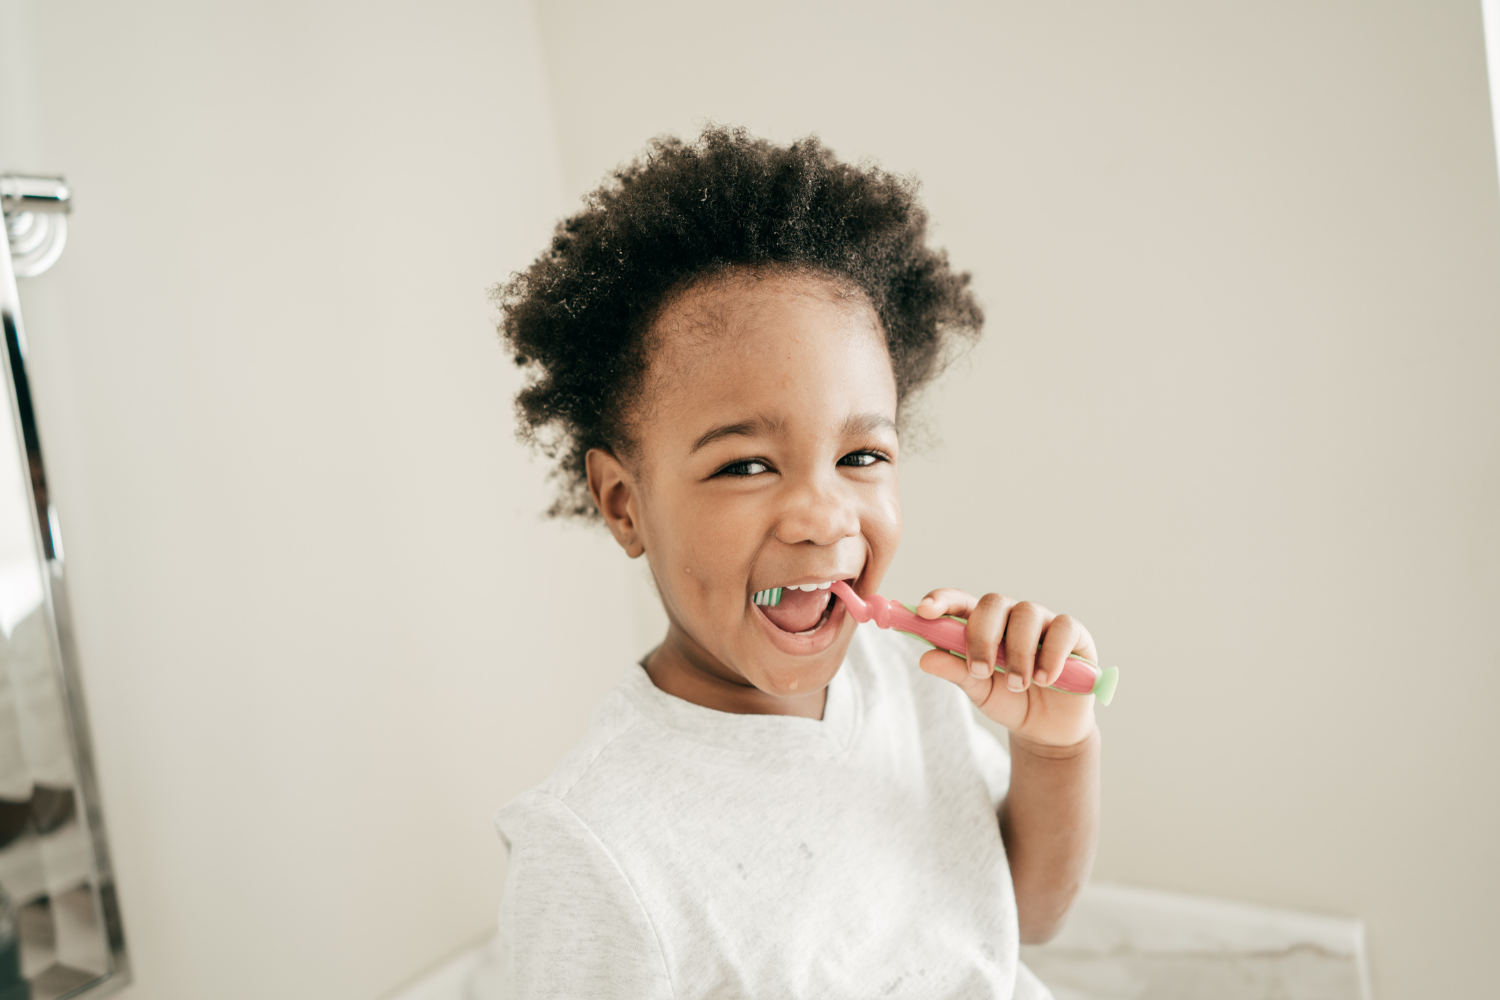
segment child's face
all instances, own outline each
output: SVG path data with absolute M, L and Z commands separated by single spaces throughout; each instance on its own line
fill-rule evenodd
M 821 692 L 839 668 L 856 624 L 827 590 L 787 591 L 779 608 L 753 605 L 752 594 L 770 588 L 845 580 L 865 594 L 876 589 L 900 541 L 900 512 L 897 476 L 896 389 L 888 352 L 875 314 L 863 296 L 845 293 L 827 279 L 795 274 L 737 275 L 699 285 L 669 305 L 655 326 L 655 356 L 635 430 L 637 454 L 621 477 L 628 483 L 625 522 L 604 513 L 627 550 L 646 552 L 673 627 L 661 652 L 684 657 L 683 666 L 778 697 L 806 697 Z

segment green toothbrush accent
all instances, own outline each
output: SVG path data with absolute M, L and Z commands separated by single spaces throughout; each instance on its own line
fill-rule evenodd
M 1093 693 L 1102 705 L 1108 706 L 1114 695 L 1118 681 L 1119 671 L 1117 667 L 1111 666 L 1102 670 L 1095 684 Z
M 773 588 L 755 593 L 752 597 L 752 603 L 756 605 L 774 607 L 779 605 L 781 601 L 784 588 Z

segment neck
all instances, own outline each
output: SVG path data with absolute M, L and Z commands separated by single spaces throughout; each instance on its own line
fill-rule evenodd
M 822 719 L 826 697 L 826 688 L 805 694 L 782 696 L 769 694 L 755 687 L 737 672 L 722 663 L 673 622 L 663 642 L 642 661 L 653 684 L 660 690 L 694 704 L 722 712 L 737 714 L 786 715 Z

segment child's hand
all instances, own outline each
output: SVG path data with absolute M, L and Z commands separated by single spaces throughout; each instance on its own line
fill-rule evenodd
M 1076 652 L 1097 664 L 1098 658 L 1092 637 L 1082 623 L 1066 615 L 1055 615 L 1044 607 L 992 593 L 978 599 L 960 590 L 944 588 L 929 593 L 915 609 L 926 620 L 948 615 L 967 619 L 968 663 L 939 648 L 922 655 L 920 669 L 959 685 L 985 715 L 1006 727 L 1013 735 L 1036 744 L 1058 747 L 1072 746 L 1086 739 L 1094 730 L 1094 697 L 1049 689 L 1042 686 L 1057 679 L 1069 654 Z M 1004 639 L 1006 673 L 994 671 L 995 653 Z

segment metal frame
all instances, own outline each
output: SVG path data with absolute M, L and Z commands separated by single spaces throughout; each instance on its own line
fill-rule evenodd
M 87 712 L 67 596 L 60 525 L 55 507 L 27 482 L 34 539 L 42 561 L 45 605 L 66 713 L 83 809 L 80 817 L 92 847 L 95 900 L 102 929 L 109 935 L 111 970 L 66 996 L 102 998 L 121 990 L 132 980 L 103 818 Z M 59 258 L 65 244 L 71 192 L 61 178 L 9 176 L 0 176 L 0 201 L 7 235 L 0 257 L 0 314 L 6 349 L 0 353 L 12 418 L 20 434 L 19 451 L 33 463 L 33 481 L 45 485 L 45 469 L 26 367 L 27 348 L 16 279 L 41 274 Z

